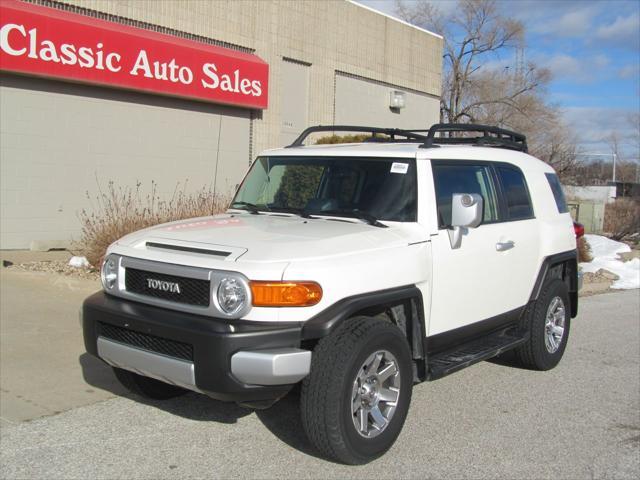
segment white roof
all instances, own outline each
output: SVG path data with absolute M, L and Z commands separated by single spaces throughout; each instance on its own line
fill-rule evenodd
M 528 154 L 504 148 L 461 145 L 442 145 L 429 148 L 420 148 L 421 143 L 346 143 L 342 144 L 313 145 L 298 147 L 273 149 L 262 152 L 261 156 L 326 156 L 410 158 L 441 160 L 471 160 L 494 161 L 510 163 L 517 165 L 522 168 L 553 172 L 551 166 Z

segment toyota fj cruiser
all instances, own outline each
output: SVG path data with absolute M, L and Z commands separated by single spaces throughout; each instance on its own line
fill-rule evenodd
M 365 463 L 383 454 L 397 439 L 406 417 L 414 383 L 435 380 L 511 349 L 522 366 L 545 371 L 558 365 L 567 344 L 571 319 L 577 315 L 579 286 L 575 234 L 558 178 L 550 166 L 527 154 L 525 136 L 490 126 L 437 124 L 427 131 L 345 126 L 310 127 L 289 147 L 265 152 L 254 162 L 225 214 L 160 225 L 127 235 L 109 246 L 102 269 L 103 290 L 84 301 L 82 317 L 86 350 L 112 366 L 118 379 L 134 393 L 157 399 L 169 398 L 189 390 L 256 408 L 267 408 L 301 382 L 301 421 L 310 440 L 325 456 L 350 464 Z M 303 145 L 312 135 L 336 131 L 360 132 L 369 135 L 362 143 L 335 145 Z

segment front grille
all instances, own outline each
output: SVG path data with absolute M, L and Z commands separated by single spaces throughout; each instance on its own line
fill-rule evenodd
M 152 272 L 131 268 L 126 268 L 125 273 L 125 286 L 127 291 L 146 296 L 179 303 L 208 307 L 210 303 L 210 282 L 207 280 L 196 279 L 171 275 Z M 167 282 L 170 284 L 179 286 L 179 291 L 166 283 L 159 284 L 158 282 Z M 153 281 L 150 287 L 150 280 Z M 157 288 L 152 288 L 154 284 Z
M 99 335 L 106 338 L 128 345 L 157 353 L 184 360 L 193 361 L 193 349 L 192 345 L 142 333 L 100 322 Z

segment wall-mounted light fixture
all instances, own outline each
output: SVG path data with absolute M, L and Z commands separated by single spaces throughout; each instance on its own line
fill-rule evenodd
M 390 109 L 399 110 L 406 107 L 406 93 L 402 91 L 392 90 L 390 93 L 389 105 Z

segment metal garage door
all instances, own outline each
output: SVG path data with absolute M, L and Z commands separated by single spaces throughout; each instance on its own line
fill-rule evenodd
M 95 197 L 98 181 L 103 189 L 112 180 L 116 185 L 133 186 L 140 181 L 147 192 L 152 180 L 157 183 L 160 195 L 166 197 L 173 193 L 177 183 L 187 181 L 187 189 L 214 188 L 219 192 L 231 192 L 249 166 L 250 111 L 181 100 L 2 74 L 0 78 L 1 249 L 29 248 L 34 241 L 46 246 L 66 245 L 79 234 L 78 211 L 88 205 L 87 193 Z
M 358 125 L 403 128 L 428 128 L 439 121 L 439 99 L 429 94 L 408 90 L 383 83 L 336 72 L 335 83 L 335 124 Z M 391 90 L 399 90 L 405 92 L 406 100 L 406 107 L 398 111 L 390 110 L 389 105 L 389 98 Z

